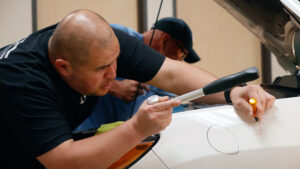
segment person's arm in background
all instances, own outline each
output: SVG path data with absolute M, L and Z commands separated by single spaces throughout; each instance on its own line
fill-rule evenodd
M 139 82 L 132 80 L 126 79 L 122 79 L 124 80 L 114 80 L 110 89 L 109 94 L 113 95 L 126 102 L 130 102 L 133 101 L 136 96 L 136 93 L 138 89 L 138 86 Z M 138 95 L 140 95 L 144 93 L 144 90 L 149 91 L 150 91 L 149 87 L 144 83 L 140 83 L 139 92 L 138 90 Z
M 173 60 L 166 58 L 161 68 L 154 78 L 150 81 L 148 83 L 152 85 L 168 91 L 180 95 L 203 87 L 207 84 L 219 78 L 216 77 L 216 76 L 204 70 L 189 64 L 182 62 Z M 242 112 L 251 114 L 251 107 L 248 103 L 248 99 L 252 97 L 256 98 L 258 102 L 257 105 L 257 113 L 261 116 L 264 111 L 272 106 L 275 99 L 273 96 L 266 92 L 258 85 L 249 85 L 244 87 L 236 87 L 232 89 L 230 96 L 232 102 L 236 109 Z M 203 97 L 196 100 L 196 102 L 200 102 L 209 104 L 213 104 L 226 103 L 223 91 L 215 94 Z
M 136 96 L 136 94 L 138 87 L 139 82 L 133 80 L 125 79 L 123 80 L 114 80 L 110 89 L 109 94 L 113 95 L 122 100 L 126 102 L 130 102 L 134 100 Z M 111 27 L 115 29 L 119 30 L 131 36 L 140 41 L 144 40 L 142 34 L 139 33 L 132 29 L 119 24 L 110 24 Z M 138 95 L 140 95 L 144 93 L 144 90 L 148 91 L 150 90 L 148 86 L 144 83 L 140 83 L 139 92 L 138 90 Z
M 217 79 L 216 76 L 204 70 L 189 64 L 179 61 L 168 59 L 149 47 L 133 38 L 119 31 L 115 30 L 114 31 L 119 40 L 121 51 L 124 50 L 128 51 L 127 56 L 119 57 L 118 62 L 122 63 L 122 62 L 126 63 L 129 61 L 132 63 L 130 67 L 118 63 L 118 68 L 117 70 L 120 76 L 129 79 L 139 79 L 143 82 L 149 81 L 147 83 L 151 85 L 175 94 L 180 95 L 203 87 L 207 84 Z M 258 85 L 249 85 L 244 87 L 235 87 L 231 90 L 230 97 L 235 108 L 241 112 L 250 113 L 252 109 L 248 102 L 249 97 L 257 98 L 257 114 L 260 115 L 273 104 L 275 98 L 266 92 Z M 226 103 L 223 91 L 219 93 L 201 98 L 195 101 L 210 104 Z M 159 71 L 156 74 L 151 74 L 157 70 Z M 119 70 L 126 70 L 126 74 Z M 149 62 L 154 63 L 160 63 L 158 64 L 148 64 Z M 151 69 L 156 70 L 148 73 Z M 145 78 L 151 75 L 151 78 Z M 138 56 L 136 57 L 129 57 L 131 56 Z M 140 72 L 137 74 L 133 72 Z

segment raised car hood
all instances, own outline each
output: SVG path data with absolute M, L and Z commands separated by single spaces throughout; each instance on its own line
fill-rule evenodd
M 289 71 L 293 74 L 299 71 L 300 59 L 300 31 L 297 30 L 300 28 L 300 2 L 297 0 L 214 0 L 219 4 L 260 39 L 263 44 L 275 54 L 281 66 L 285 69 Z

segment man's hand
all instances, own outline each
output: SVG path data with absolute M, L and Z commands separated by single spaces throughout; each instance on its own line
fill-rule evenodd
M 172 108 L 178 106 L 182 103 L 179 101 L 170 101 L 168 97 L 159 97 L 159 102 L 152 105 L 147 104 L 147 100 L 145 100 L 143 104 L 142 104 L 134 117 L 133 117 L 135 129 L 142 133 L 146 136 L 147 136 L 159 133 L 160 131 L 164 129 L 170 124 L 172 117 Z
M 249 86 L 241 87 L 237 87 L 233 88 L 230 94 L 230 97 L 235 108 L 238 112 L 243 112 L 248 114 L 249 115 L 253 116 L 252 108 L 249 103 L 248 101 L 250 98 L 254 98 L 257 100 L 256 109 L 257 107 L 256 114 L 259 120 L 262 116 L 264 111 L 270 108 L 273 104 L 275 100 L 275 97 L 271 95 L 264 90 L 258 85 L 247 85 Z
M 130 119 L 111 130 L 98 135 L 77 141 L 70 139 L 62 143 L 51 150 L 37 157 L 38 160 L 47 168 L 106 168 L 135 146 L 146 137 L 158 133 L 170 124 L 172 116 L 172 107 L 180 106 L 180 101 L 169 101 L 169 97 L 160 97 L 159 102 L 152 105 L 147 104 L 147 100 L 143 103 L 136 114 Z
M 139 81 L 138 83 L 137 81 L 124 79 L 125 80 L 120 81 L 116 80 L 114 80 L 110 90 L 109 93 L 117 97 L 122 100 L 127 101 L 125 102 L 130 102 L 134 100 L 138 86 Z M 142 83 L 141 82 L 140 87 L 138 93 L 140 95 L 144 93 L 143 89 L 150 91 L 149 87 L 146 84 Z

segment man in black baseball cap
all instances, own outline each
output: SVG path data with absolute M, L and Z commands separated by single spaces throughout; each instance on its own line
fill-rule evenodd
M 181 19 L 172 17 L 166 17 L 166 18 L 159 19 L 157 23 L 153 25 L 152 29 L 156 29 L 164 32 L 170 35 L 174 40 L 176 44 L 180 49 L 182 52 L 186 54 L 186 56 L 183 60 L 189 63 L 194 63 L 200 60 L 200 58 L 194 50 L 193 47 L 193 39 L 191 30 L 187 24 Z

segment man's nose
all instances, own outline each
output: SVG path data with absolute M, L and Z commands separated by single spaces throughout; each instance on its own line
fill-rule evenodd
M 112 64 L 106 68 L 105 78 L 114 79 L 115 79 L 116 75 L 116 63 L 114 63 Z

